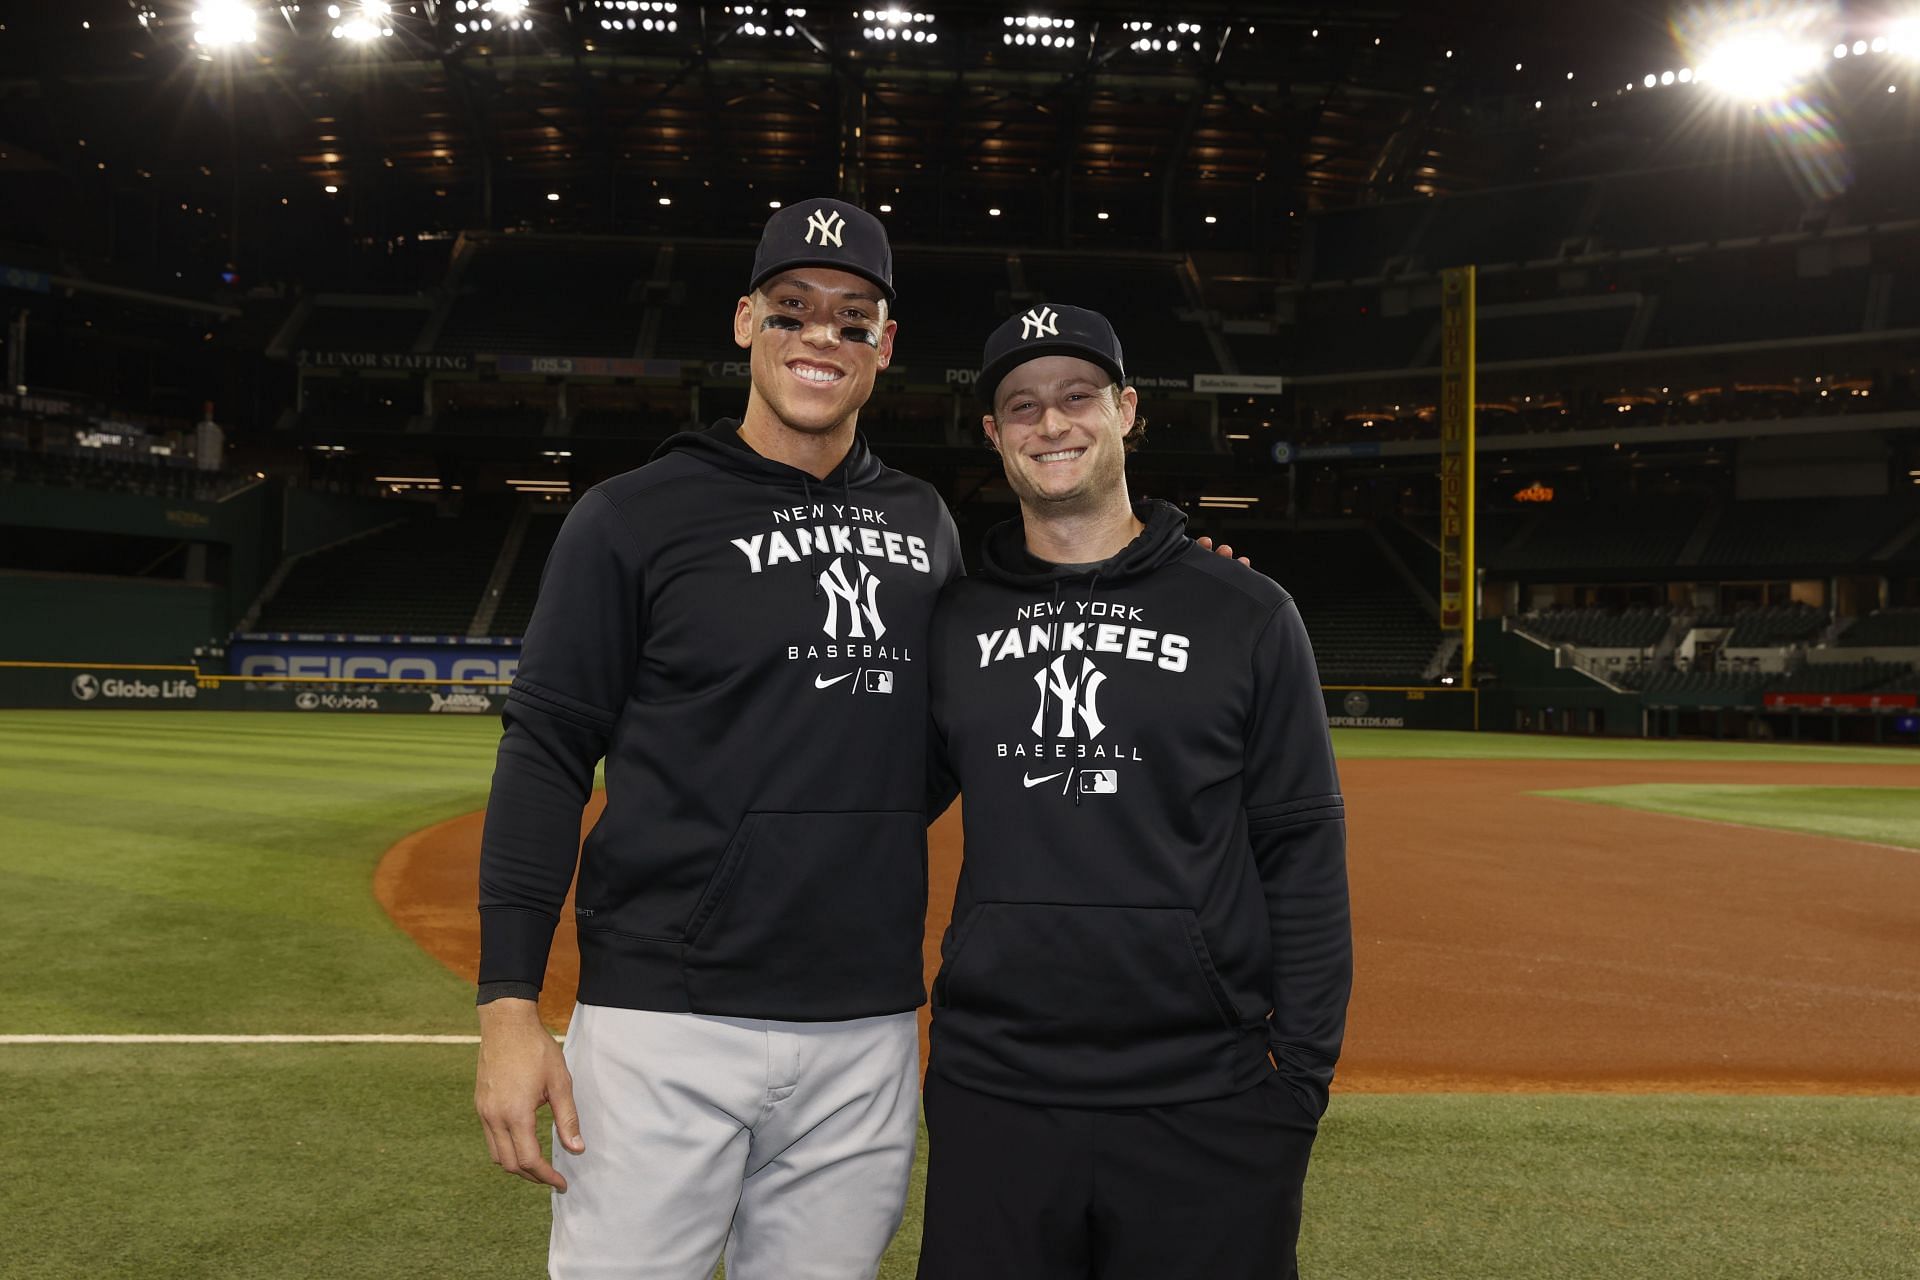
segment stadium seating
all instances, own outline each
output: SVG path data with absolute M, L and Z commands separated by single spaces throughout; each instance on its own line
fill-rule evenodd
M 1624 672 L 1616 679 L 1626 687 L 1640 690 L 1655 702 L 1684 703 L 1695 701 L 1708 703 L 1737 701 L 1754 698 L 1776 678 L 1757 672 L 1703 672 L 1642 668 Z
M 494 636 L 522 636 L 532 615 L 542 572 L 566 513 L 561 510 L 539 509 L 530 515 L 517 556 L 502 590 L 501 598 L 494 614 L 490 631 Z
M 1770 273 L 1739 257 L 1688 263 L 1672 272 L 1662 293 L 1648 338 L 1649 347 L 1675 347 L 1856 332 L 1862 327 L 1866 297 L 1865 276 L 1858 272 L 1817 279 L 1802 279 L 1778 270 L 1791 260 L 1769 259 Z
M 1893 608 L 1880 610 L 1855 620 L 1840 636 L 1837 643 L 1841 647 L 1920 647 L 1920 608 Z
M 1520 315 L 1484 315 L 1479 318 L 1476 337 L 1476 356 L 1482 363 L 1620 351 L 1635 311 L 1626 305 L 1595 309 L 1572 310 Z
M 295 349 L 313 351 L 402 352 L 411 350 L 430 314 L 424 307 L 412 308 L 319 305 L 313 308 L 291 343 Z
M 1604 247 L 1627 248 L 1698 243 L 1793 230 L 1805 204 L 1783 165 L 1748 164 L 1658 171 L 1611 177 L 1602 183 L 1591 232 Z
M 0 484 L 16 483 L 68 488 L 82 488 L 179 500 L 216 501 L 250 481 L 252 477 L 231 471 L 201 472 L 177 459 L 151 463 L 81 455 L 38 453 L 12 448 L 0 448 Z
M 1005 254 L 929 250 L 901 246 L 895 251 L 895 281 L 899 297 L 895 311 L 901 326 L 896 342 L 895 360 L 907 368 L 933 374 L 935 382 L 944 368 L 978 369 L 983 342 L 992 329 L 1014 312 Z
M 1484 561 L 1489 570 L 1509 573 L 1590 569 L 1663 568 L 1674 564 L 1700 519 L 1699 512 L 1686 506 L 1619 507 L 1597 504 L 1545 510 L 1520 527 L 1503 545 L 1483 537 Z
M 1647 649 L 1658 644 L 1672 624 L 1673 614 L 1669 608 L 1632 607 L 1622 612 L 1601 608 L 1567 608 L 1523 615 L 1517 622 L 1523 629 L 1543 639 L 1596 648 Z
M 480 242 L 461 281 L 459 294 L 435 345 L 438 351 L 632 357 L 637 349 L 642 313 L 639 284 L 650 276 L 658 248 L 643 242 L 560 241 L 503 237 Z
M 742 355 L 731 343 L 731 319 L 736 299 L 744 292 L 751 274 L 752 246 L 675 243 L 673 257 L 671 294 L 660 303 L 657 336 L 649 356 L 664 359 L 697 360 L 730 360 Z
M 1699 562 L 1704 566 L 1790 566 L 1850 565 L 1862 562 L 1918 513 L 1913 503 L 1894 499 L 1785 499 L 1734 502 L 1724 510 Z
M 1809 642 L 1829 624 L 1829 616 L 1825 611 L 1797 603 L 1782 605 L 1764 606 L 1736 614 L 1731 621 L 1731 629 L 1724 646 L 1731 648 L 1776 647 Z
M 1308 629 L 1323 684 L 1421 684 L 1425 669 L 1439 648 L 1439 625 L 1395 572 L 1369 533 L 1362 528 L 1279 533 L 1253 532 L 1228 534 L 1235 547 L 1292 594 Z
M 1389 545 L 1413 575 L 1421 582 L 1429 585 L 1429 590 L 1437 592 L 1440 575 L 1440 553 L 1434 542 L 1423 536 L 1407 523 L 1392 519 L 1379 522 L 1378 529 Z
M 1769 692 L 1826 694 L 1882 691 L 1889 685 L 1914 674 L 1912 664 L 1879 662 L 1867 660 L 1858 662 L 1826 663 L 1807 663 L 1784 675 L 1769 677 L 1766 687 Z
M 1592 194 L 1590 184 L 1579 182 L 1470 194 L 1435 203 L 1432 221 L 1415 248 L 1415 256 L 1426 269 L 1435 270 L 1472 263 L 1523 262 L 1555 256 L 1561 239 L 1570 235 Z
M 516 405 L 455 407 L 444 410 L 436 416 L 433 429 L 436 433 L 450 435 L 512 437 L 539 436 L 542 432 L 549 413 L 544 408 Z
M 1426 201 L 1405 201 L 1329 212 L 1311 220 L 1308 227 L 1312 280 L 1323 281 L 1370 277 L 1379 274 L 1384 259 L 1403 253 L 1432 206 Z
M 508 516 L 498 505 L 482 505 L 460 517 L 418 517 L 298 560 L 262 612 L 254 629 L 273 632 L 465 634 L 476 613 L 504 539 Z
M 1281 327 L 1276 345 L 1280 371 L 1297 375 L 1405 368 L 1412 364 L 1439 321 L 1432 310 L 1394 317 L 1379 316 L 1377 306 L 1356 302 L 1351 294 L 1343 299 L 1315 298 L 1313 307 L 1303 305 L 1296 323 Z
M 1199 323 L 1176 319 L 1175 312 L 1190 305 L 1177 276 L 1181 266 L 1172 260 L 1110 256 L 1097 259 L 1079 259 L 1048 255 L 1023 255 L 1023 270 L 1029 290 L 1047 298 L 1092 308 L 1113 319 L 1122 341 L 1129 368 L 1135 372 L 1176 375 L 1219 371 L 1219 365 Z

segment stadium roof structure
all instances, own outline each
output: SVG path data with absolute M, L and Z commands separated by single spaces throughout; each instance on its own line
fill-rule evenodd
M 1250 228 L 1314 209 L 1478 186 L 1511 162 L 1512 143 L 1472 143 L 1474 107 L 1538 96 L 1621 52 L 1667 40 L 1658 8 L 1643 4 L 1594 6 L 1610 14 L 1443 1 L 1342 6 L 1266 3 L 949 5 L 921 9 L 689 3 L 681 0 L 300 0 L 69 0 L 20 8 L 0 26 L 0 174 L 32 174 L 209 209 L 263 208 L 326 194 L 365 212 L 376 199 L 391 224 L 751 234 L 772 200 L 831 190 L 881 205 L 922 239 L 969 238 L 997 225 L 1012 239 L 1065 244 L 1093 229 L 1135 247 L 1197 243 L 1249 249 Z M 1538 50 L 1531 70 L 1514 49 Z

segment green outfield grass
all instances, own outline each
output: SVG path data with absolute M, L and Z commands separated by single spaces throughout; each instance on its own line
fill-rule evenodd
M 1345 759 L 1526 759 L 1772 763 L 1910 764 L 1920 769 L 1920 749 L 1910 746 L 1868 746 L 1692 740 L 1653 740 L 1502 733 L 1380 729 L 1334 729 L 1335 754 Z
M 1545 791 L 1537 794 L 1731 823 L 1920 848 L 1920 787 L 1852 787 L 1713 785 L 1652 783 Z
M 474 1020 L 464 984 L 419 950 L 377 907 L 369 876 L 381 853 L 407 831 L 483 806 L 499 724 L 494 720 L 134 711 L 0 713 L 0 971 L 32 978 L 0 984 L 0 1032 L 471 1032 Z
M 8 1225 L 0 1272 L 24 1280 L 103 1276 L 390 1277 L 522 1277 L 543 1274 L 547 1194 L 489 1166 L 470 1109 L 471 1050 L 439 1046 L 65 1046 L 0 1049 L 0 1099 L 10 1138 L 0 1149 L 0 1208 Z M 1505 1096 L 1338 1097 L 1316 1150 L 1301 1246 L 1304 1272 L 1315 1280 L 1616 1280 L 1623 1276 L 1726 1280 L 1904 1276 L 1920 1253 L 1920 1099 L 1779 1099 Z M 880 1272 L 884 1280 L 911 1280 L 918 1243 L 919 1169 L 906 1223 Z
M 0 712 L 0 1032 L 471 1032 L 471 990 L 414 946 L 377 908 L 369 878 L 379 854 L 404 833 L 483 804 L 499 725 L 494 719 L 199 712 Z M 540 1273 L 547 1213 L 544 1194 L 491 1168 L 471 1110 L 473 1049 L 463 1046 L 0 1046 L 0 1273 L 9 1276 L 520 1276 Z M 1302 1250 L 1312 1279 L 1582 1280 L 1586 1277 L 1873 1277 L 1911 1274 L 1920 1250 L 1920 1099 L 1748 1099 L 1547 1096 L 1339 1097 L 1317 1154 Z M 1662 743 L 1357 731 L 1337 735 L 1346 757 L 1920 761 L 1894 749 Z M 1910 794 L 1802 787 L 1749 789 L 1633 788 L 1702 816 L 1778 814 L 1841 834 L 1895 842 L 1915 816 Z M 917 1202 L 882 1275 L 911 1277 Z

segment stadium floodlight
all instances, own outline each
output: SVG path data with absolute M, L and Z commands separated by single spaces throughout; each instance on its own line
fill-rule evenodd
M 194 43 L 207 48 L 227 48 L 256 42 L 258 33 L 258 10 L 246 0 L 200 0 L 191 14 L 191 23 L 195 28 Z
M 882 9 L 867 9 L 858 11 L 858 16 L 865 22 L 877 24 L 863 29 L 863 35 L 870 41 L 879 42 L 936 43 L 938 38 L 934 28 L 937 16 L 933 13 L 889 7 Z
M 356 14 L 336 23 L 331 30 L 333 38 L 363 43 L 394 34 L 391 25 L 391 5 L 384 0 L 363 0 Z M 329 5 L 329 17 L 340 18 L 340 11 L 338 5 Z
M 1910 60 L 1920 59 L 1920 16 L 1897 20 L 1889 29 L 1887 37 L 1887 49 L 1896 56 Z
M 1818 47 L 1778 28 L 1739 32 L 1707 47 L 1693 79 L 1740 103 L 1766 104 L 1792 97 L 1818 64 Z

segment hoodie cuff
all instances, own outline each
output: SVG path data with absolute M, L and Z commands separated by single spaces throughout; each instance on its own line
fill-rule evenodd
M 481 909 L 481 951 L 478 981 L 483 988 L 496 983 L 518 983 L 530 986 L 537 992 L 543 983 L 556 919 L 543 913 L 519 908 L 503 907 Z

